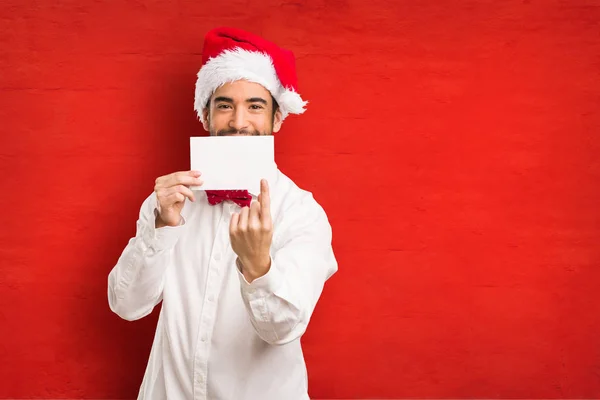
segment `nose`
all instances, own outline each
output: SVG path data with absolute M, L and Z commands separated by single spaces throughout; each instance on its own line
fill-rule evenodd
M 244 109 L 240 107 L 236 108 L 229 123 L 229 127 L 232 128 L 236 129 L 238 131 L 244 130 L 244 129 L 248 128 L 248 122 L 246 114 Z

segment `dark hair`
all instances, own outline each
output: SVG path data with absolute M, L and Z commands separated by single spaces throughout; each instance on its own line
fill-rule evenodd
M 273 114 L 272 112 L 273 119 L 277 110 L 279 110 L 279 105 L 278 103 L 272 95 L 271 96 L 273 104 Z

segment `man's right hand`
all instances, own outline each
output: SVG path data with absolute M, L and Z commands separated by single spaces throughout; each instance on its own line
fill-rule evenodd
M 188 187 L 193 186 L 201 186 L 204 182 L 199 178 L 201 173 L 197 171 L 182 171 L 177 172 L 157 178 L 154 190 L 157 196 L 159 213 L 156 217 L 155 224 L 156 229 L 166 226 L 179 226 L 181 219 L 181 211 L 185 202 L 186 197 L 195 202 L 193 191 Z

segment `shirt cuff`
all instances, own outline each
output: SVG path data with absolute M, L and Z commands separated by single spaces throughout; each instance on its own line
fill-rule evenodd
M 153 214 L 153 218 L 149 219 L 148 224 L 142 235 L 145 246 L 151 248 L 157 252 L 174 247 L 180 237 L 185 225 L 185 220 L 183 216 L 181 216 L 181 220 L 179 226 L 165 226 L 157 229 L 155 224 L 156 216 L 158 211 L 155 207 Z
M 274 293 L 279 289 L 283 282 L 283 278 L 282 274 L 278 269 L 273 259 L 271 257 L 271 265 L 269 271 L 264 275 L 254 280 L 250 283 L 246 280 L 241 270 L 241 263 L 237 262 L 240 259 L 236 259 L 236 268 L 240 282 L 243 294 L 247 295 L 249 299 L 252 299 L 266 297 Z

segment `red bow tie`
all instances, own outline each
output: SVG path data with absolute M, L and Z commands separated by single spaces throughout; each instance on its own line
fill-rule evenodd
M 247 206 L 250 207 L 251 202 L 252 198 L 251 194 L 246 190 L 206 190 L 207 196 L 208 201 L 210 205 L 215 205 L 220 203 L 226 200 L 230 200 L 232 201 L 241 207 Z

